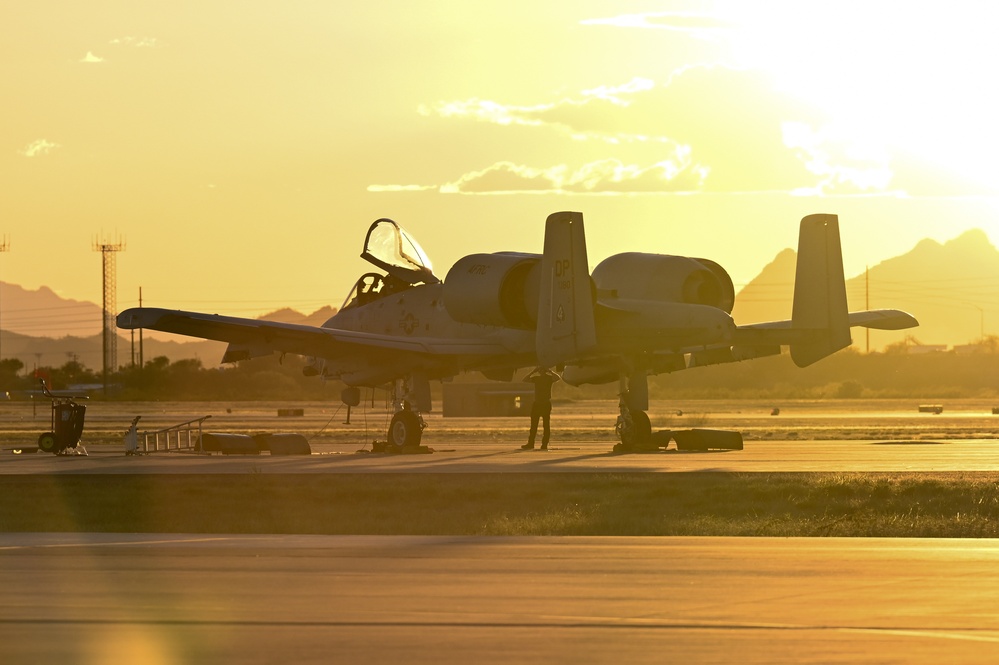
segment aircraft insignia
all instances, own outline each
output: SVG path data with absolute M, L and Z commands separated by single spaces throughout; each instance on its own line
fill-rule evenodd
M 413 333 L 419 325 L 419 319 L 417 318 L 411 313 L 406 313 L 400 321 L 400 328 L 408 335 L 412 335 Z

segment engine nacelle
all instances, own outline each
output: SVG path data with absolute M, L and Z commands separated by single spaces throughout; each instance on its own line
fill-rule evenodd
M 615 298 L 707 305 L 731 313 L 735 299 L 734 285 L 730 276 L 721 266 L 710 260 L 686 257 L 632 252 L 613 255 L 601 262 L 593 271 L 593 279 L 600 295 Z
M 456 262 L 448 272 L 443 284 L 443 297 L 445 308 L 451 317 L 458 322 L 525 329 L 536 328 L 540 286 L 541 254 L 503 253 L 475 254 L 464 257 Z

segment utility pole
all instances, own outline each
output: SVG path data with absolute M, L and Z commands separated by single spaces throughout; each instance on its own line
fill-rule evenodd
M 140 327 L 139 332 L 138 368 L 141 370 L 144 364 L 143 359 L 143 331 Z M 131 331 L 131 363 L 134 368 L 136 365 L 135 332 L 133 328 Z M 143 300 L 142 293 L 142 288 L 140 285 L 139 290 L 139 306 L 141 309 Z
M 865 310 L 870 310 L 869 291 L 869 266 L 866 266 L 865 271 Z M 865 327 L 866 337 L 866 353 L 870 354 L 870 328 Z
M 0 240 L 0 253 L 8 252 L 10 249 L 10 245 L 9 238 L 5 233 Z M 3 358 L 2 353 L 2 326 L 0 326 L 0 360 L 4 359 Z M 2 293 L 2 282 L 0 282 L 0 293 Z
M 103 352 L 103 383 L 105 395 L 107 393 L 109 378 L 117 369 L 117 352 L 116 311 L 116 253 L 125 250 L 125 244 L 116 238 L 114 242 L 94 239 L 93 250 L 102 252 L 103 276 L 103 321 L 102 330 Z

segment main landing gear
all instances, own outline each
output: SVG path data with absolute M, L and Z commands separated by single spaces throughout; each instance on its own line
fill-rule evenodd
M 620 378 L 620 390 L 619 413 L 615 430 L 621 441 L 612 448 L 616 452 L 653 452 L 668 446 L 670 438 L 674 439 L 677 451 L 739 450 L 743 450 L 743 439 L 741 433 L 732 431 L 701 429 L 673 430 L 668 432 L 658 432 L 653 436 L 650 420 L 646 412 L 648 408 L 648 388 L 647 377 L 642 371 L 628 376 L 622 374 Z
M 646 412 L 641 410 L 631 410 L 626 403 L 626 396 L 622 396 L 619 406 L 620 412 L 615 425 L 615 432 L 621 441 L 613 447 L 615 452 L 629 452 L 653 449 L 652 440 L 651 422 Z
M 614 452 L 629 452 L 652 451 L 659 447 L 653 443 L 651 423 L 646 412 L 648 408 L 648 386 L 647 377 L 644 372 L 637 372 L 629 376 L 622 374 L 620 380 L 619 414 L 615 426 L 615 432 L 621 441 L 613 447 Z
M 402 452 L 406 449 L 415 449 L 419 446 L 426 424 L 421 415 L 411 410 L 407 402 L 404 406 L 393 415 L 388 430 L 388 450 L 394 452 Z

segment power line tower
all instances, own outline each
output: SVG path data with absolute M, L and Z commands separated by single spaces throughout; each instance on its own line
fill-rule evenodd
M 116 315 L 116 253 L 125 250 L 125 243 L 115 238 L 115 242 L 108 242 L 104 239 L 94 240 L 93 249 L 102 253 L 103 273 L 103 322 L 102 329 L 103 351 L 103 382 L 105 394 L 107 392 L 109 376 L 117 370 L 117 336 L 115 319 Z

